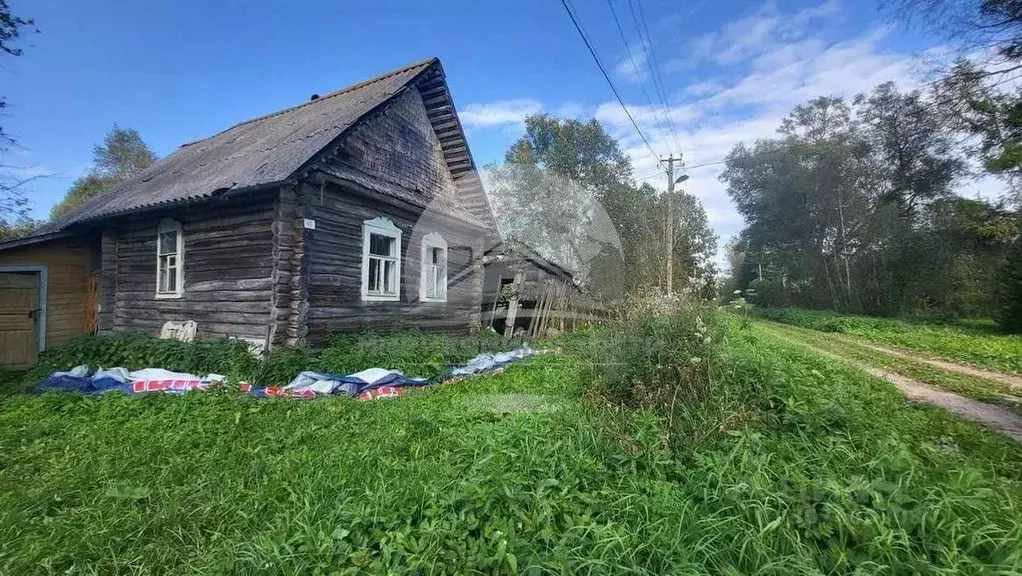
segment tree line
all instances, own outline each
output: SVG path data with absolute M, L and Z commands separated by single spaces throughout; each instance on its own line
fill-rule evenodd
M 729 154 L 721 178 L 747 226 L 727 249 L 732 270 L 728 290 L 753 288 L 760 305 L 822 308 L 881 315 L 993 316 L 1005 329 L 1022 332 L 1022 256 L 1019 179 L 1022 174 L 1022 91 L 1010 87 L 1022 66 L 1022 1 L 988 0 L 973 2 L 903 0 L 898 17 L 908 19 L 923 9 L 926 26 L 940 26 L 966 47 L 994 43 L 994 57 L 983 62 L 962 58 L 922 90 L 901 90 L 892 82 L 849 100 L 823 96 L 796 107 L 782 123 L 775 138 L 737 145 Z M 999 199 L 969 198 L 956 194 L 968 180 L 987 174 L 1001 179 L 1004 191 Z
M 88 172 L 74 181 L 62 199 L 52 207 L 49 216 L 52 219 L 58 218 L 74 210 L 90 199 L 109 190 L 121 182 L 137 174 L 157 161 L 157 156 L 146 144 L 136 130 L 122 128 L 115 125 L 102 141 L 93 147 L 93 163 Z M 0 241 L 11 239 L 30 234 L 41 222 L 29 217 L 25 206 L 17 209 L 0 211 Z

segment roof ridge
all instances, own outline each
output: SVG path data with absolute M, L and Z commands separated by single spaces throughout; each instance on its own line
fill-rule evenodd
M 432 56 L 377 76 L 339 89 L 324 96 L 282 109 L 240 122 L 207 137 L 203 138 L 180 145 L 179 148 L 188 147 L 213 138 L 229 131 L 235 128 L 270 118 L 342 95 L 419 67 L 427 66 L 439 61 L 438 57 Z

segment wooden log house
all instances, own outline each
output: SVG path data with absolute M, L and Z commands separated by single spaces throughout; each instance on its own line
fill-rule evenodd
M 150 168 L 39 229 L 33 236 L 0 245 L 0 308 L 1 345 L 7 351 L 0 364 L 29 364 L 38 352 L 73 335 L 90 332 L 141 331 L 156 335 L 167 321 L 196 321 L 198 338 L 238 337 L 263 347 L 320 343 L 335 331 L 417 329 L 457 334 L 469 332 L 481 323 L 484 251 L 495 242 L 496 227 L 439 60 L 431 58 L 287 109 L 240 123 L 209 138 L 186 144 Z

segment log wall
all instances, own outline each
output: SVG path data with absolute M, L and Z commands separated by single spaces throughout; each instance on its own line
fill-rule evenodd
M 482 289 L 481 244 L 478 232 L 439 215 L 408 208 L 400 208 L 352 189 L 328 183 L 322 187 L 305 184 L 299 190 L 299 202 L 306 216 L 315 220 L 315 230 L 306 230 L 308 308 L 306 317 L 308 342 L 321 342 L 332 333 L 363 330 L 385 331 L 411 329 L 465 335 L 477 326 Z M 402 232 L 400 300 L 396 301 L 366 302 L 361 297 L 362 222 L 381 216 L 390 219 Z M 423 302 L 419 300 L 421 238 L 433 231 L 440 233 L 448 243 L 448 296 L 446 302 Z
M 113 222 L 104 233 L 102 301 L 109 299 L 112 290 L 113 310 L 109 324 L 101 319 L 101 329 L 121 331 L 143 331 L 157 336 L 166 321 L 196 321 L 198 338 L 241 337 L 256 342 L 265 342 L 272 317 L 271 308 L 280 301 L 274 299 L 274 281 L 281 279 L 280 272 L 274 277 L 274 258 L 289 257 L 274 251 L 275 237 L 285 237 L 289 231 L 281 227 L 274 228 L 278 210 L 276 192 L 269 194 L 251 194 L 238 201 L 208 204 L 130 217 Z M 181 298 L 156 299 L 156 231 L 161 218 L 171 218 L 181 223 L 184 241 L 184 292 Z M 108 242 L 114 237 L 115 252 L 110 256 Z

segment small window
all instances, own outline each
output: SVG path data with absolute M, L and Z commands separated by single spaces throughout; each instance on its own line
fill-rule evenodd
M 389 219 L 377 218 L 363 222 L 362 296 L 364 300 L 376 301 L 399 300 L 401 271 L 401 231 Z
M 432 232 L 423 236 L 422 245 L 422 265 L 420 283 L 420 300 L 445 302 L 447 297 L 447 243 L 439 233 Z
M 178 298 L 183 294 L 183 279 L 184 251 L 182 230 L 180 224 L 174 220 L 164 219 L 159 224 L 157 236 L 157 283 L 156 298 Z

